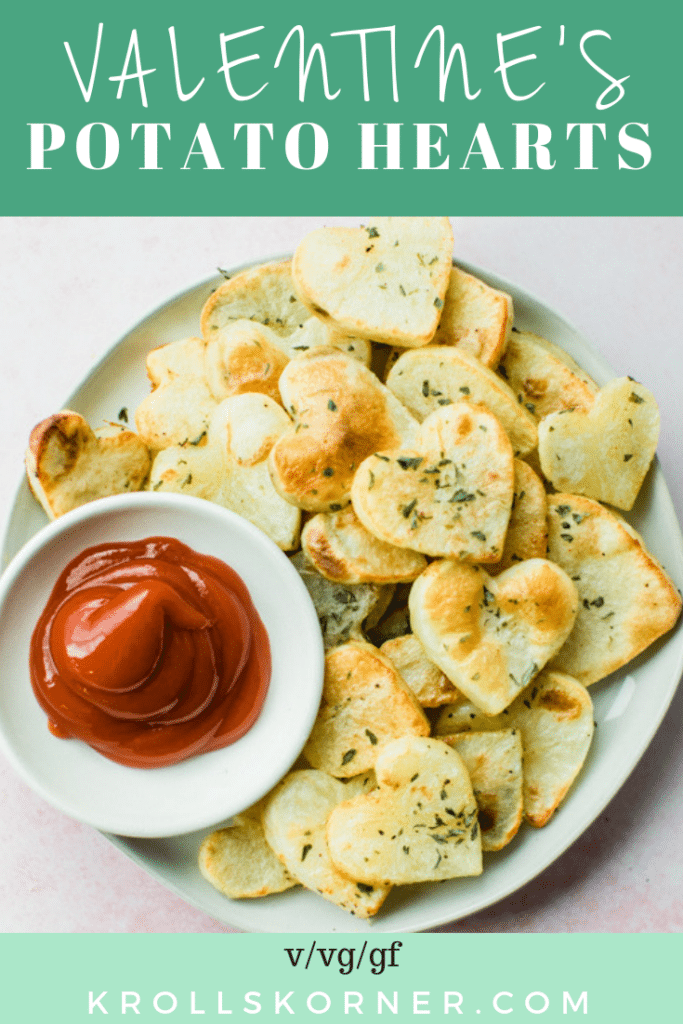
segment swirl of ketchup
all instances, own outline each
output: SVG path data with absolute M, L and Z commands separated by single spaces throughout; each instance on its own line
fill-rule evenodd
M 48 716 L 48 727 L 56 737 L 81 739 L 113 761 L 132 767 L 161 767 L 235 742 L 254 724 L 263 706 L 272 673 L 268 635 L 242 579 L 221 560 L 198 553 L 173 538 L 154 537 L 135 542 L 106 544 L 89 548 L 72 560 L 60 576 L 33 633 L 30 654 L 31 679 L 36 698 Z

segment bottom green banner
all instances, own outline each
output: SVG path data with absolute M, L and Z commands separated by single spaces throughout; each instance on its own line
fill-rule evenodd
M 678 968 L 683 959 L 683 938 L 679 935 L 384 935 L 360 941 L 329 935 L 4 935 L 0 937 L 3 976 L 2 1019 L 13 1022 L 38 1021 L 71 1024 L 108 1018 L 186 1021 L 257 1017 L 262 1021 L 292 1017 L 337 1020 L 362 1016 L 401 1020 L 424 1016 L 484 1022 L 542 1018 L 544 1023 L 589 1018 L 596 1024 L 673 1020 L 680 1007 Z

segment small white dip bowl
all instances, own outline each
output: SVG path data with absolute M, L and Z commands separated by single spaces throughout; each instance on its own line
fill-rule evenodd
M 41 797 L 69 816 L 109 833 L 140 837 L 172 836 L 214 825 L 247 808 L 271 789 L 293 764 L 311 731 L 321 696 L 324 655 L 319 622 L 305 586 L 283 552 L 253 524 L 219 506 L 197 498 L 144 492 L 97 500 L 76 509 L 39 531 L 17 554 L 0 580 L 0 747 L 19 774 Z M 227 563 L 243 579 L 268 633 L 272 659 L 272 678 L 263 709 L 254 726 L 235 744 L 158 769 L 135 769 L 112 762 L 81 741 L 58 739 L 48 731 L 47 717 L 34 696 L 29 675 L 29 648 L 32 632 L 55 583 L 67 564 L 88 547 L 111 541 L 133 541 L 153 536 L 168 536 Z

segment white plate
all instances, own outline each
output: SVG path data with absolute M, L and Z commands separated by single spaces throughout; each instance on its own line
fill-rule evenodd
M 506 850 L 485 856 L 485 871 L 479 878 L 395 888 L 371 926 L 303 890 L 295 889 L 259 900 L 228 901 L 203 880 L 196 866 L 197 849 L 204 832 L 157 840 L 136 840 L 110 836 L 111 841 L 177 894 L 216 919 L 243 930 L 270 932 L 391 932 L 423 930 L 465 917 L 511 894 L 546 868 L 590 825 L 628 777 L 651 740 L 672 699 L 683 669 L 683 629 L 679 627 L 626 667 L 591 688 L 598 730 L 584 769 L 562 807 L 546 827 L 538 831 L 525 826 Z M 145 354 L 153 346 L 199 333 L 199 314 L 206 297 L 221 279 L 214 279 L 189 290 L 160 308 L 121 340 L 87 378 L 67 403 L 96 425 L 102 420 L 115 420 L 122 406 L 132 411 L 148 392 L 144 367 Z M 477 267 L 463 264 L 464 268 L 514 297 L 516 326 L 535 332 L 560 345 L 601 384 L 616 374 L 572 327 L 550 308 L 520 288 Z M 647 546 L 665 566 L 679 588 L 683 586 L 683 541 L 661 469 L 656 462 L 628 519 L 643 535 Z M 45 523 L 41 512 L 22 482 L 11 515 L 4 547 L 5 556 L 11 556 Z
M 287 557 L 259 529 L 236 514 L 198 498 L 149 492 L 114 496 L 79 507 L 38 532 L 15 557 L 0 581 L 0 635 L 13 640 L 0 646 L 0 748 L 31 787 L 63 813 L 101 829 L 135 837 L 160 837 L 206 828 L 251 806 L 274 786 L 297 758 L 312 728 L 319 705 L 323 678 L 323 650 L 317 615 L 304 584 Z M 241 577 L 267 630 L 272 658 L 272 675 L 264 705 L 254 725 L 236 743 L 162 768 L 142 770 L 115 763 L 80 741 L 58 739 L 48 731 L 46 715 L 36 701 L 30 683 L 28 654 L 32 631 L 63 568 L 86 548 L 113 541 L 136 541 L 152 536 L 171 536 L 195 550 L 223 560 Z

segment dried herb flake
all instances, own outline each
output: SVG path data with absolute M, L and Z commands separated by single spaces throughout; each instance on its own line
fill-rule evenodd
M 402 456 L 397 458 L 397 463 L 405 470 L 411 469 L 415 470 L 420 466 L 423 461 L 423 457 L 414 457 Z

